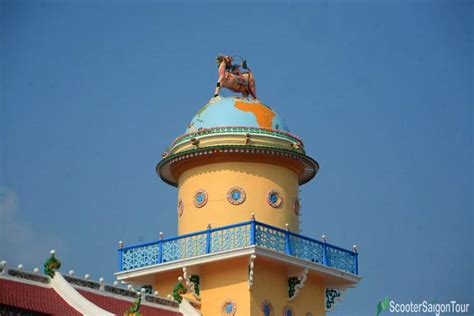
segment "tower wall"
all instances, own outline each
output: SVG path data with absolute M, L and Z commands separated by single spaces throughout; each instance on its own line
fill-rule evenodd
M 274 315 L 281 315 L 285 307 L 290 307 L 293 311 L 293 315 L 300 315 L 304 316 L 310 313 L 314 316 L 322 316 L 326 315 L 324 303 L 324 283 L 314 275 L 308 275 L 303 287 L 300 291 L 295 299 L 291 301 L 288 300 L 288 278 L 291 276 L 296 276 L 299 271 L 290 271 L 287 266 L 278 263 L 267 261 L 257 257 L 254 269 L 254 284 L 250 293 L 251 297 L 251 310 L 250 315 L 263 315 L 262 310 L 262 306 L 264 301 L 270 302 L 274 310 Z
M 183 213 L 178 218 L 178 234 L 184 234 L 205 229 L 210 222 L 215 227 L 229 225 L 250 220 L 252 213 L 255 213 L 257 220 L 272 225 L 283 228 L 287 222 L 292 231 L 299 232 L 299 219 L 293 210 L 295 202 L 298 198 L 298 177 L 295 172 L 287 168 L 272 164 L 248 162 L 223 162 L 221 163 L 213 163 L 188 170 L 182 173 L 178 182 L 178 203 L 182 204 Z M 235 186 L 242 188 L 245 193 L 245 200 L 242 204 L 236 205 L 231 204 L 227 199 L 228 191 Z M 282 198 L 282 203 L 278 208 L 272 207 L 267 201 L 269 192 L 273 190 L 278 191 Z M 207 202 L 201 207 L 196 207 L 194 203 L 195 195 L 198 190 L 205 190 L 207 194 Z

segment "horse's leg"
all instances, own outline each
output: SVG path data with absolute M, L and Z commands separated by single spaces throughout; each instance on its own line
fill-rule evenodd
M 248 84 L 248 89 L 250 93 L 254 99 L 257 99 L 256 92 L 255 81 L 252 73 L 249 73 Z
M 222 83 L 224 79 L 225 75 L 225 63 L 224 61 L 220 64 L 218 72 L 219 75 L 215 90 L 214 95 L 214 97 L 217 97 L 219 94 L 220 90 L 222 86 Z

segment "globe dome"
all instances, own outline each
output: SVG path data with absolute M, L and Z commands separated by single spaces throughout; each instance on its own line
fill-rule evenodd
M 186 133 L 192 133 L 204 129 L 216 127 L 250 127 L 271 129 L 289 132 L 288 128 L 282 118 L 268 106 L 256 100 L 233 97 L 219 97 L 211 99 L 208 103 L 201 108 L 193 118 L 186 129 Z

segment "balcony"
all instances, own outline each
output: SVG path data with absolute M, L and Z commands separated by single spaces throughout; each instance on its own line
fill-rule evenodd
M 162 264 L 185 259 L 238 249 L 250 246 L 255 246 L 279 253 L 353 274 L 358 276 L 358 252 L 344 249 L 330 244 L 324 241 L 320 241 L 298 234 L 253 220 L 228 226 L 209 229 L 193 233 L 133 246 L 119 248 L 119 272 L 123 272 Z

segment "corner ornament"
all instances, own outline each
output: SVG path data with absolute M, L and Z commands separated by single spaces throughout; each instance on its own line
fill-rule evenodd
M 303 288 L 307 278 L 308 270 L 309 269 L 305 269 L 296 277 L 291 277 L 288 279 L 289 293 L 289 301 L 291 301 L 295 299 L 299 293 L 302 288 Z
M 200 279 L 199 275 L 195 274 L 190 274 L 188 271 L 187 267 L 182 267 L 183 273 L 183 278 L 185 282 L 187 288 L 191 293 L 195 299 L 199 301 L 201 300 L 200 295 Z
M 219 96 L 220 89 L 223 87 L 228 89 L 234 92 L 241 93 L 244 98 L 246 98 L 250 95 L 255 99 L 257 99 L 256 93 L 255 80 L 252 71 L 248 68 L 247 63 L 242 57 L 238 56 L 241 60 L 241 65 L 233 64 L 233 56 L 219 54 L 216 59 L 216 63 L 218 64 L 218 79 L 214 94 L 214 97 Z M 240 68 L 245 69 L 241 72 Z
M 254 262 L 256 258 L 256 254 L 252 254 L 249 259 L 248 272 L 248 278 L 249 292 L 250 290 L 251 292 L 254 281 Z
M 334 310 L 334 306 L 337 302 L 341 302 L 343 297 L 344 290 L 336 289 L 326 289 L 325 294 L 325 303 L 326 311 L 332 311 Z

